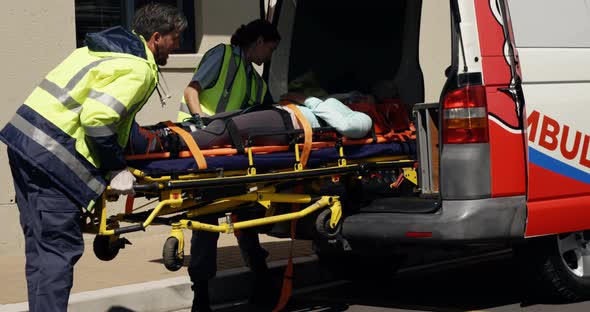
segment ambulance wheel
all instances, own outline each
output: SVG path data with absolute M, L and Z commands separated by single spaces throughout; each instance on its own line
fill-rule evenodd
M 534 239 L 525 246 L 520 248 L 519 253 L 521 266 L 528 267 L 528 281 L 532 281 L 531 288 L 537 288 L 534 293 L 540 293 L 545 297 L 539 298 L 533 298 L 533 300 L 550 298 L 554 301 L 563 302 L 573 302 L 590 299 L 590 231 L 560 234 Z
M 178 253 L 179 251 L 179 240 L 175 237 L 169 237 L 166 241 L 163 248 L 163 262 L 166 268 L 171 271 L 178 271 L 183 266 L 183 262 L 184 254 L 180 258 Z
M 117 240 L 111 240 L 111 236 L 100 235 L 96 235 L 93 242 L 93 251 L 97 258 L 103 261 L 110 261 L 114 259 L 118 254 L 120 247 L 116 244 L 112 242 Z
M 316 231 L 319 236 L 324 239 L 331 240 L 336 239 L 341 230 L 342 226 L 342 218 L 333 229 L 330 225 L 332 211 L 330 209 L 326 209 L 320 213 L 316 219 L 315 226 Z

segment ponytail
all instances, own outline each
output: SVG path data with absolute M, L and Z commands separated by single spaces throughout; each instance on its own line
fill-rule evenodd
M 235 46 L 238 46 L 242 48 L 246 48 L 247 47 L 258 39 L 258 37 L 262 37 L 264 41 L 280 41 L 281 38 L 276 27 L 272 24 L 266 20 L 262 19 L 258 19 L 251 22 L 246 25 L 241 25 L 235 32 L 232 36 L 230 43 Z

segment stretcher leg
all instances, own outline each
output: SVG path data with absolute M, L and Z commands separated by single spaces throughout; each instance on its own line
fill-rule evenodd
M 193 230 L 216 232 L 223 233 L 230 233 L 234 230 L 238 230 L 253 227 L 299 219 L 329 205 L 333 209 L 335 217 L 336 223 L 338 222 L 341 215 L 341 210 L 342 208 L 338 196 L 322 196 L 321 198 L 309 206 L 299 211 L 284 214 L 261 218 L 227 224 L 227 223 L 216 225 L 207 224 L 196 221 L 188 220 L 182 220 L 180 221 L 182 228 Z M 277 196 L 282 194 L 273 194 Z

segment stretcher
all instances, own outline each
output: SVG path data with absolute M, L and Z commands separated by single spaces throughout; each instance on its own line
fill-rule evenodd
M 248 146 L 248 139 L 242 149 L 226 146 L 203 150 L 189 143 L 189 150 L 127 156 L 129 168 L 136 178 L 135 198 L 155 199 L 157 204 L 154 208 L 134 207 L 134 197 L 127 198 L 124 212 L 110 214 L 106 204 L 114 199 L 107 190 L 95 207 L 84 212 L 84 232 L 97 234 L 93 245 L 96 256 L 102 260 L 111 260 L 130 242 L 120 236 L 126 233 L 142 231 L 153 225 L 166 225 L 172 228 L 163 248 L 163 260 L 167 269 L 174 271 L 182 267 L 184 255 L 183 229 L 229 233 L 252 227 L 260 227 L 299 219 L 309 216 L 315 218 L 317 234 L 328 238 L 338 234 L 344 212 L 341 196 L 356 183 L 378 185 L 394 194 L 404 180 L 412 186 L 417 185 L 415 135 L 413 129 L 385 134 L 373 134 L 367 138 L 352 140 L 339 135 L 329 128 L 318 128 L 311 131 L 301 130 L 294 135 L 295 140 L 290 144 L 283 146 Z M 226 221 L 219 224 L 208 224 L 199 221 L 199 217 L 216 214 Z M 238 221 L 235 217 L 244 211 L 256 211 L 256 217 Z M 343 186 L 344 192 L 335 192 L 336 186 Z M 177 130 L 182 138 L 182 129 Z M 167 123 L 172 129 L 176 125 Z

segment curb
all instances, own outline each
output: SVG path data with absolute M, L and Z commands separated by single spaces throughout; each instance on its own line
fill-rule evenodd
M 109 288 L 72 294 L 69 301 L 68 311 L 72 312 L 105 311 L 131 312 L 136 311 L 152 312 L 172 311 L 190 308 L 193 296 L 190 279 L 186 276 L 162 280 Z M 215 305 L 246 300 L 250 289 L 251 273 L 248 268 L 242 267 L 218 272 L 217 276 L 210 283 L 209 290 L 212 304 Z M 318 265 L 316 256 L 293 258 L 294 268 L 293 288 L 297 289 L 332 280 L 329 275 L 321 271 Z M 281 260 L 268 263 L 275 285 L 281 285 L 283 272 L 288 260 Z M 25 301 L 17 304 L 0 305 L 0 312 L 28 312 L 28 305 Z

